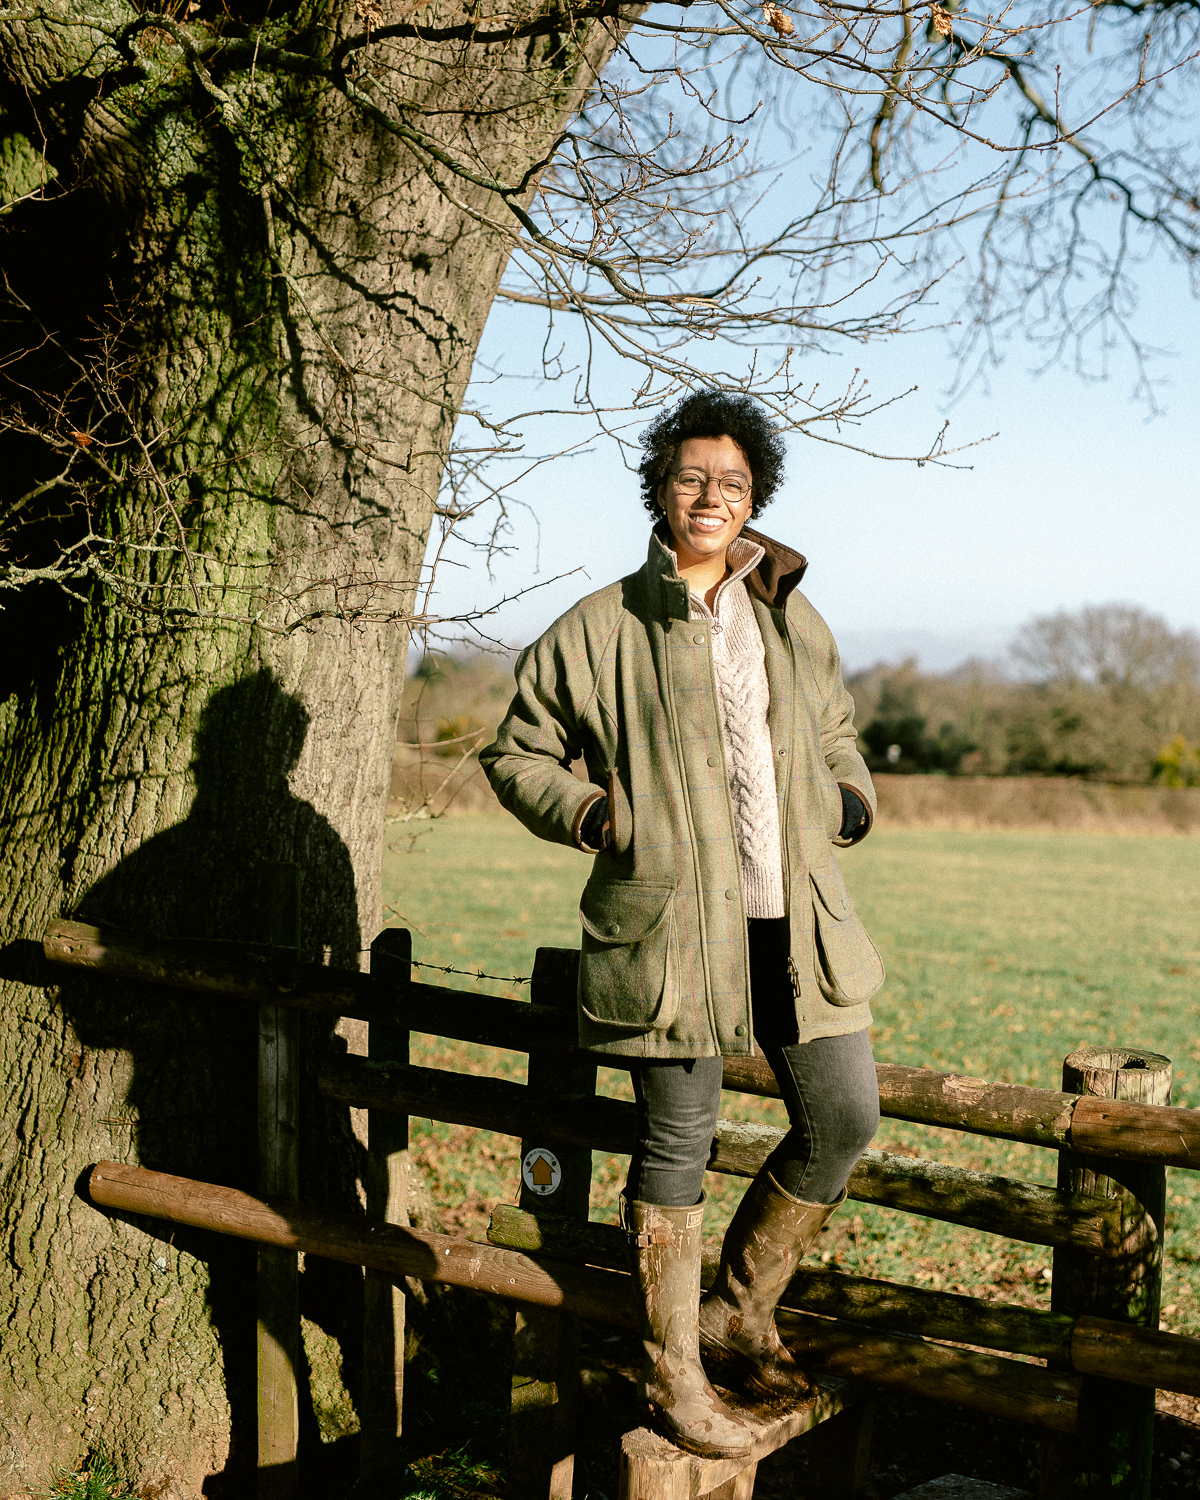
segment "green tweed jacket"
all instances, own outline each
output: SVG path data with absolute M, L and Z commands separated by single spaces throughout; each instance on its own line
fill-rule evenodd
M 608 792 L 613 843 L 596 858 L 581 899 L 582 942 L 579 987 L 580 1045 L 619 1055 L 658 1058 L 752 1053 L 747 937 L 733 809 L 728 787 L 708 624 L 690 619 L 689 587 L 677 574 L 673 554 L 652 534 L 646 563 L 639 571 L 581 600 L 520 656 L 516 669 L 517 691 L 496 739 L 479 757 L 502 804 L 539 838 L 578 846 L 582 817 L 595 798 Z M 867 1000 L 884 981 L 883 964 L 855 911 L 833 854 L 842 815 L 839 782 L 857 791 L 874 817 L 876 800 L 869 773 L 855 746 L 852 699 L 843 685 L 837 651 L 828 627 L 797 588 L 807 565 L 803 556 L 747 529 L 741 534 L 766 550 L 747 583 L 765 645 L 797 1023 L 800 1041 L 864 1029 L 871 1021 Z M 582 755 L 591 786 L 567 769 Z

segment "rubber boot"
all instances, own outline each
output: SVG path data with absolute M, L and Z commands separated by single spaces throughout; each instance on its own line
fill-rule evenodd
M 775 1325 L 775 1309 L 808 1246 L 846 1196 L 845 1190 L 834 1205 L 811 1204 L 791 1197 L 764 1167 L 746 1192 L 725 1235 L 718 1275 L 700 1307 L 699 1336 L 701 1351 L 710 1368 L 720 1371 L 722 1382 L 744 1394 L 798 1400 L 812 1394 L 815 1389 L 781 1341 Z
M 629 1240 L 631 1265 L 637 1288 L 638 1321 L 644 1349 L 642 1387 L 656 1429 L 685 1451 L 707 1458 L 747 1458 L 751 1450 L 751 1433 L 714 1393 L 700 1361 L 697 1322 L 700 1293 L 700 1261 L 703 1203 L 689 1208 L 662 1207 L 621 1198 L 622 1221 Z

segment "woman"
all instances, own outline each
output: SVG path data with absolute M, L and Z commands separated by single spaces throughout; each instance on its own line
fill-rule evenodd
M 876 807 L 870 776 L 856 748 L 852 704 L 828 627 L 797 588 L 807 563 L 800 555 L 745 527 L 769 503 L 782 478 L 783 443 L 757 402 L 745 396 L 700 391 L 659 417 L 643 436 L 642 489 L 655 523 L 644 568 L 581 601 L 519 657 L 516 695 L 495 741 L 480 757 L 501 803 L 540 837 L 596 852 L 581 904 L 580 1046 L 630 1060 L 640 1131 L 621 1206 L 639 1288 L 644 1390 L 657 1426 L 681 1447 L 707 1457 L 747 1455 L 750 1432 L 714 1394 L 700 1362 L 701 1351 L 728 1385 L 761 1395 L 800 1397 L 812 1389 L 778 1338 L 773 1313 L 801 1255 L 842 1200 L 851 1170 L 878 1127 L 878 1093 L 868 1037 L 869 999 L 885 978 L 879 955 L 858 920 L 831 851 L 865 837 Z M 776 1073 L 792 1127 L 745 1194 L 725 1238 L 718 1277 L 698 1309 L 704 1174 L 720 1105 L 723 1056 L 751 1055 L 755 1038 Z M 567 769 L 582 755 L 591 786 Z

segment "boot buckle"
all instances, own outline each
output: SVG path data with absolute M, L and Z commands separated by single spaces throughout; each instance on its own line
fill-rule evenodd
M 627 1236 L 630 1244 L 638 1248 L 644 1248 L 654 1245 L 672 1245 L 676 1242 L 674 1232 L 668 1225 L 663 1225 L 641 1232 L 627 1231 Z

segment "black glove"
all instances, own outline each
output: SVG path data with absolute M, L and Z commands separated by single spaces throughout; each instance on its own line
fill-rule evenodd
M 607 850 L 611 843 L 611 833 L 607 826 L 609 815 L 609 800 L 606 795 L 598 798 L 587 810 L 581 822 L 579 832 L 580 842 L 591 849 L 599 851 Z
M 843 839 L 852 839 L 868 817 L 867 808 L 857 793 L 845 786 L 840 786 L 842 809 L 842 818 L 838 836 Z

